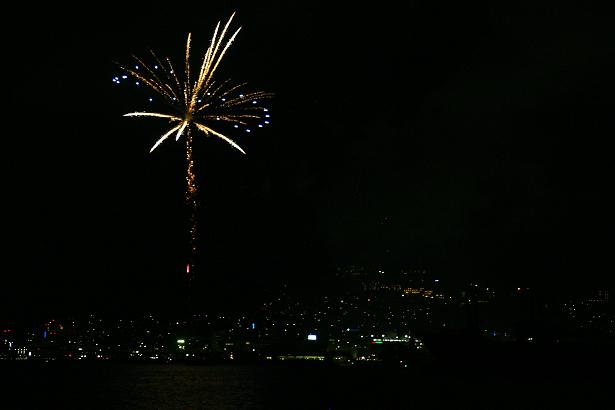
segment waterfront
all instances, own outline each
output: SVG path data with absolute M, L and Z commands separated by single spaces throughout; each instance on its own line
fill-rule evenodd
M 591 371 L 592 366 L 561 371 L 565 366 L 553 371 L 537 367 L 511 371 L 504 368 L 477 368 L 455 365 L 424 365 L 405 368 L 382 366 L 358 367 L 321 364 L 207 365 L 95 362 L 61 362 L 5 361 L 0 364 L 0 372 L 3 378 L 3 408 L 14 409 L 50 408 L 77 409 L 336 409 L 426 409 L 432 408 L 491 409 L 593 408 L 607 403 L 608 374 Z

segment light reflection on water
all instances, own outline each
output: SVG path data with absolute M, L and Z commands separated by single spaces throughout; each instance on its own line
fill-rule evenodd
M 92 363 L 67 362 L 63 363 L 4 363 L 0 365 L 3 375 L 11 374 L 12 408 L 147 409 L 300 409 L 328 409 L 333 407 L 327 401 L 327 382 L 324 368 L 306 367 L 239 365 L 211 365 Z
M 0 385 L 0 409 L 210 409 L 233 410 L 237 409 L 290 410 L 308 409 L 321 410 L 360 409 L 520 409 L 576 407 L 581 408 L 595 408 L 608 396 L 603 379 L 589 379 L 581 374 L 574 378 L 554 376 L 547 379 L 539 374 L 527 376 L 509 375 L 505 368 L 500 374 L 470 374 L 467 369 L 437 369 L 359 368 L 318 365 L 188 365 L 176 364 L 53 362 L 0 362 L 0 375 L 5 382 Z

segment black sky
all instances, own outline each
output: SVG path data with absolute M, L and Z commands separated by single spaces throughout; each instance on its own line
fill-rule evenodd
M 411 2 L 407 9 L 380 2 L 371 6 L 333 7 L 316 3 L 254 2 L 250 5 L 204 4 L 184 14 L 160 7 L 139 12 L 116 4 L 85 9 L 16 7 L 11 14 L 15 25 L 4 31 L 4 87 L 8 102 L 4 117 L 4 233 L 2 308 L 11 312 L 165 307 L 182 299 L 179 283 L 186 239 L 183 209 L 184 169 L 181 145 L 166 143 L 150 156 L 149 149 L 162 130 L 154 123 L 123 118 L 120 114 L 141 108 L 138 91 L 116 86 L 110 79 L 119 73 L 113 63 L 152 48 L 179 57 L 188 30 L 194 34 L 193 50 L 203 49 L 214 25 L 237 9 L 236 23 L 244 27 L 221 70 L 231 78 L 274 92 L 272 128 L 237 140 L 249 151 L 246 158 L 217 141 L 201 140 L 196 147 L 201 202 L 202 254 L 203 295 L 243 296 L 284 281 L 307 284 L 322 280 L 337 266 L 356 264 L 427 269 L 452 284 L 476 278 L 494 284 L 532 285 L 565 290 L 612 286 L 613 203 L 611 199 L 615 35 L 610 14 L 591 5 L 505 6 L 475 3 L 444 7 L 425 1 Z

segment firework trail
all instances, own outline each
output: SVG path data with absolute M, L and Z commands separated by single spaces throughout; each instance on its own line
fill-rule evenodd
M 169 58 L 161 58 L 151 50 L 147 61 L 134 55 L 134 66 L 118 65 L 128 74 L 121 76 L 122 81 L 131 76 L 137 85 L 143 85 L 155 93 L 170 108 L 169 112 L 157 112 L 141 111 L 125 114 L 126 117 L 146 117 L 162 119 L 170 123 L 171 127 L 155 142 L 150 151 L 154 151 L 161 143 L 172 136 L 177 140 L 185 137 L 187 167 L 185 201 L 190 210 L 190 259 L 185 268 L 189 280 L 193 279 L 198 237 L 196 211 L 197 207 L 197 187 L 194 168 L 193 147 L 193 133 L 201 132 L 206 136 L 219 138 L 244 154 L 246 153 L 236 142 L 219 130 L 229 124 L 250 134 L 250 123 L 261 128 L 269 123 L 269 111 L 262 103 L 273 95 L 263 91 L 241 92 L 245 84 L 231 84 L 229 80 L 219 81 L 214 76 L 224 56 L 241 29 L 237 29 L 230 36 L 229 27 L 234 16 L 234 12 L 224 26 L 218 22 L 209 45 L 202 58 L 200 66 L 196 71 L 191 71 L 191 33 L 187 36 L 183 76 L 178 74 Z M 120 77 L 113 77 L 113 82 L 120 84 Z

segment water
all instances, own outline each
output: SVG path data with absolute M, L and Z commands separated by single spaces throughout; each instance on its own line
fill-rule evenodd
M 267 409 L 315 409 L 324 410 L 355 409 L 500 409 L 595 408 L 607 402 L 609 382 L 601 376 L 586 374 L 509 374 L 504 370 L 496 374 L 477 373 L 465 368 L 437 367 L 405 369 L 395 368 L 363 368 L 283 364 L 261 365 L 207 365 L 56 362 L 0 362 L 0 372 L 2 376 L 0 409 Z

